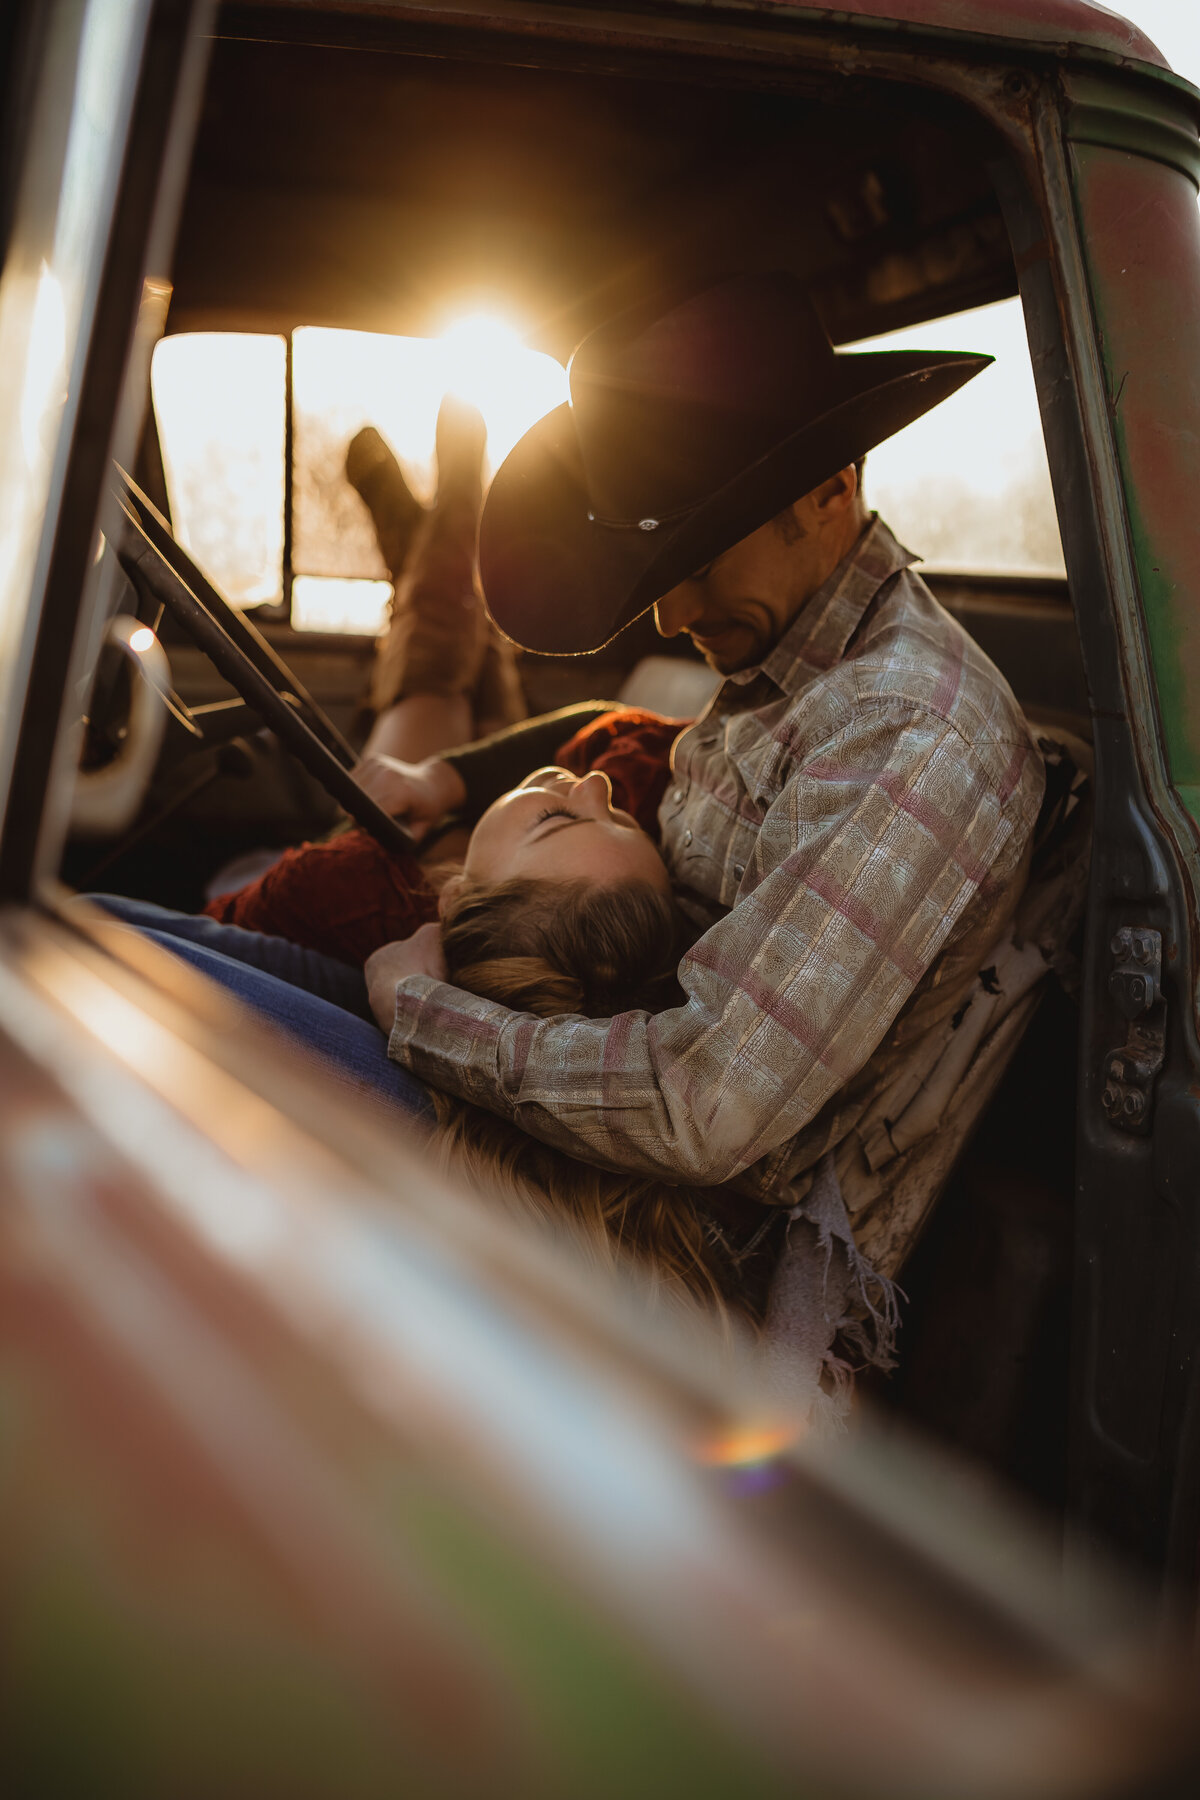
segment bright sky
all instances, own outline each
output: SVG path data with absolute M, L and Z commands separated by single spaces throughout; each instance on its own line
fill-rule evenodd
M 1163 53 L 1175 71 L 1200 86 L 1200 0 L 1123 0 L 1122 4 L 1106 9 L 1126 18 L 1145 32 Z
M 1014 298 L 867 341 L 854 349 L 957 350 L 988 353 L 996 361 L 949 399 L 869 454 L 865 490 L 867 503 L 885 517 L 902 542 L 931 563 L 970 569 L 1062 574 L 1063 566 L 1036 394 L 1020 302 Z

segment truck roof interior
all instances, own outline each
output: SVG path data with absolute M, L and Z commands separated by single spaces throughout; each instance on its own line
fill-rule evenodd
M 740 68 L 700 58 L 605 69 L 518 66 L 402 52 L 403 47 L 331 47 L 306 11 L 312 43 L 281 43 L 223 34 L 215 44 L 175 260 L 171 329 L 322 324 L 422 335 L 450 294 L 499 296 L 532 325 L 531 340 L 563 361 L 586 330 L 653 291 L 755 267 L 787 267 L 809 284 L 835 342 L 847 342 L 1016 293 L 1015 271 L 987 163 L 1001 148 L 968 110 L 931 92 L 847 77 Z M 233 8 L 221 29 L 236 30 L 240 14 Z

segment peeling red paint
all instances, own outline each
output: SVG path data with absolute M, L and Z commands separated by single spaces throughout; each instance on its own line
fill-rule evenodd
M 1067 44 L 1112 53 L 1169 69 L 1167 60 L 1143 31 L 1108 9 L 1082 0 L 854 0 L 841 7 L 787 6 L 792 11 L 817 14 L 830 21 L 867 19 L 1051 45 Z M 774 0 L 785 7 L 789 0 Z

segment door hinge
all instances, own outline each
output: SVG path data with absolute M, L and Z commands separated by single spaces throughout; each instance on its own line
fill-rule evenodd
M 1166 1005 L 1162 992 L 1162 937 L 1160 931 L 1138 926 L 1123 926 L 1114 935 L 1109 946 L 1115 963 L 1109 977 L 1109 992 L 1128 1024 L 1125 1043 L 1105 1056 L 1101 1099 L 1106 1115 L 1116 1128 L 1143 1135 L 1149 1130 L 1152 1112 L 1154 1083 L 1164 1063 Z

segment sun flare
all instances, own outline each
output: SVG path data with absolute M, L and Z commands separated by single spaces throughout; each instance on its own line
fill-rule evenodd
M 488 459 L 493 471 L 517 441 L 541 416 L 567 399 L 567 372 L 550 356 L 530 349 L 516 330 L 500 318 L 478 313 L 455 321 L 439 339 L 445 390 L 478 406 L 488 429 Z

